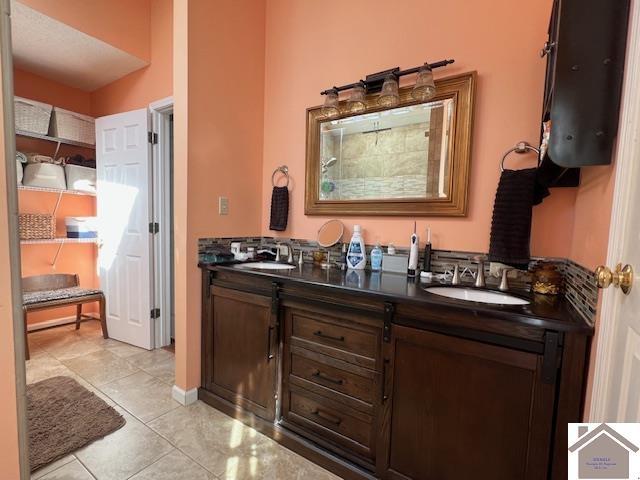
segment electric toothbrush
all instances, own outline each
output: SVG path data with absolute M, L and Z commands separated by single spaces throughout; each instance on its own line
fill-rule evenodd
M 414 222 L 414 231 L 411 237 L 410 253 L 408 267 L 408 277 L 415 277 L 417 272 L 418 267 L 419 255 L 419 238 L 417 234 L 416 226 L 416 222 Z

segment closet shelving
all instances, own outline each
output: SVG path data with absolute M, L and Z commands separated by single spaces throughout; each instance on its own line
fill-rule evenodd
M 85 196 L 96 196 L 96 193 L 77 190 L 71 190 L 50 188 L 19 185 L 18 190 L 28 191 L 41 192 L 61 194 L 78 195 Z
M 21 240 L 20 243 L 23 244 L 54 244 L 77 243 L 97 243 L 99 239 L 95 238 L 76 238 L 58 237 L 51 239 L 37 239 Z
M 55 268 L 58 259 L 65 244 L 98 244 L 98 239 L 92 238 L 76 238 L 59 237 L 50 239 L 40 239 L 20 240 L 21 245 L 49 245 L 53 244 L 58 246 L 50 265 Z M 20 130 L 15 130 L 17 136 L 47 141 L 55 144 L 55 153 L 51 156 L 55 159 L 58 155 L 61 145 L 66 145 L 88 149 L 95 150 L 95 145 L 87 143 L 46 135 Z M 62 199 L 63 195 L 86 196 L 96 197 L 96 193 L 83 191 L 19 185 L 17 190 L 29 192 L 36 192 L 53 193 L 58 195 L 53 214 L 55 215 Z
M 45 140 L 59 144 L 69 145 L 91 149 L 95 149 L 95 145 L 57 137 L 46 135 L 20 130 L 16 130 L 16 135 L 43 140 Z

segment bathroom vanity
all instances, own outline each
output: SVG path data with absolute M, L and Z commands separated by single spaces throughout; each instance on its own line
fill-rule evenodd
M 564 298 L 518 293 L 532 303 L 525 305 L 493 305 L 446 298 L 424 291 L 430 285 L 395 274 L 358 271 L 323 270 L 306 265 L 285 270 L 262 270 L 236 266 L 202 267 L 202 382 L 199 399 L 251 425 L 295 451 L 345 478 L 438 479 L 491 478 L 495 480 L 563 478 L 566 474 L 567 422 L 580 421 L 587 354 L 592 330 Z

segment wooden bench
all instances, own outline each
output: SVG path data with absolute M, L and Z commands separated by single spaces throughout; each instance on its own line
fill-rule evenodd
M 31 312 L 54 308 L 76 305 L 76 330 L 80 328 L 81 319 L 94 318 L 82 314 L 82 308 L 83 304 L 95 302 L 99 302 L 100 320 L 104 339 L 108 338 L 106 318 L 105 296 L 101 290 L 81 288 L 79 284 L 79 277 L 75 274 L 47 274 L 27 277 L 22 278 L 24 326 L 25 324 L 25 347 L 26 359 L 29 359 L 29 352 L 27 336 L 27 313 Z

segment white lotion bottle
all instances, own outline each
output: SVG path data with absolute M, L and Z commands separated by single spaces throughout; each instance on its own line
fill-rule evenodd
M 361 226 L 356 224 L 353 229 L 353 233 L 347 253 L 347 269 L 362 270 L 366 267 L 366 253 L 365 244 L 361 234 Z

